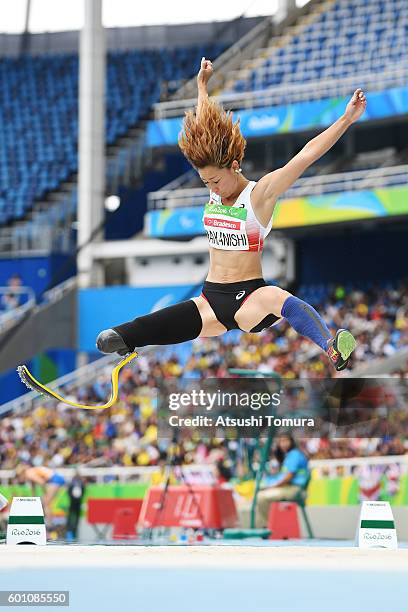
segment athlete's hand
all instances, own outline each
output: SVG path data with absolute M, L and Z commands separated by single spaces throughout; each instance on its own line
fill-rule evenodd
M 353 123 L 359 119 L 366 109 L 367 101 L 364 93 L 362 89 L 358 88 L 354 93 L 346 108 L 344 115 L 350 123 Z
M 197 84 L 200 88 L 200 86 L 206 86 L 213 72 L 212 62 L 204 57 L 201 60 L 201 64 L 199 72 L 197 76 Z

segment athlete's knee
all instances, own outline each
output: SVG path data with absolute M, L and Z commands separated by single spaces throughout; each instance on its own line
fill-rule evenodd
M 282 309 L 285 302 L 288 298 L 292 296 L 291 293 L 279 287 L 273 287 L 272 298 L 270 305 L 272 313 L 277 316 L 281 316 Z
M 122 356 L 126 355 L 128 353 L 132 350 L 127 346 L 125 342 L 118 332 L 110 328 L 111 329 L 104 330 L 99 334 L 96 341 L 96 345 L 99 351 L 107 354 L 115 352 Z
M 136 347 L 140 347 L 148 345 L 162 345 L 178 343 L 193 339 L 199 336 L 202 328 L 202 319 L 196 303 L 191 299 L 136 318 L 132 321 L 116 326 L 98 335 L 99 345 L 113 350 L 104 350 L 98 346 L 104 352 L 118 352 L 117 348 L 111 348 L 118 345 L 124 353 L 134 351 Z M 112 331 L 116 336 L 112 335 Z

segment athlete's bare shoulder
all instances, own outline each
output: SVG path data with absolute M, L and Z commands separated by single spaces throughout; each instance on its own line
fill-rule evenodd
M 251 201 L 254 212 L 259 221 L 265 226 L 268 224 L 272 216 L 277 200 L 276 196 L 269 193 L 268 194 L 266 182 L 262 180 L 266 177 L 262 177 L 256 184 L 252 190 L 251 195 Z
M 252 191 L 251 196 L 251 200 L 253 204 L 256 202 L 260 204 L 266 200 L 272 200 L 276 201 L 277 197 L 271 192 L 270 187 L 270 182 L 267 175 L 260 178 L 256 183 Z

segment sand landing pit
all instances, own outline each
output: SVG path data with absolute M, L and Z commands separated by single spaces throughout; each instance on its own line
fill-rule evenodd
M 51 545 L 43 547 L 4 546 L 0 548 L 0 566 L 10 568 L 69 568 L 92 567 L 99 568 L 108 567 L 165 568 L 250 569 L 289 569 L 360 570 L 382 570 L 408 571 L 408 549 L 400 549 L 396 551 L 381 549 L 364 550 L 352 547 L 278 546 L 169 546 L 88 546 Z

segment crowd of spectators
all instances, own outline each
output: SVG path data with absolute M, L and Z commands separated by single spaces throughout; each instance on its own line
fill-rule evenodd
M 266 369 L 276 371 L 285 379 L 332 377 L 333 373 L 327 357 L 308 340 L 299 336 L 283 321 L 260 334 L 247 334 L 239 332 L 232 337 L 230 332 L 222 337 L 194 340 L 183 356 L 177 351 L 181 345 L 143 352 L 135 362 L 121 373 L 119 400 L 113 408 L 99 412 L 72 409 L 61 403 L 41 405 L 23 415 L 7 415 L 0 423 L 0 458 L 3 469 L 14 469 L 21 461 L 28 461 L 35 465 L 48 465 L 56 469 L 66 465 L 109 466 L 113 465 L 134 466 L 158 465 L 169 453 L 169 442 L 157 438 L 157 382 L 172 377 L 228 377 L 230 368 Z M 341 287 L 334 288 L 324 304 L 317 305 L 332 329 L 347 327 L 355 333 L 358 343 L 354 363 L 390 356 L 408 344 L 408 291 L 406 283 L 393 288 L 366 292 L 354 290 L 346 294 Z M 391 437 L 389 432 L 380 435 L 334 440 L 311 438 L 301 444 L 311 458 L 335 458 L 374 455 L 404 454 L 408 447 L 395 428 Z M 231 453 L 231 447 L 218 440 L 204 442 L 194 433 L 177 445 L 176 452 L 183 463 L 218 462 Z M 76 389 L 63 389 L 60 393 L 82 403 L 103 403 L 110 394 L 110 367 L 93 381 Z M 405 380 L 408 375 L 407 365 L 392 375 Z
M 260 334 L 242 334 L 237 342 L 235 337 L 232 341 L 224 340 L 221 344 L 218 338 L 193 343 L 192 355 L 185 365 L 185 371 L 209 369 L 211 375 L 222 377 L 226 375 L 228 367 L 252 368 L 273 370 L 285 378 L 327 378 L 332 376 L 332 369 L 330 363 L 316 346 L 307 339 L 298 335 L 284 320 Z M 402 283 L 390 289 L 373 288 L 365 292 L 355 289 L 347 293 L 343 287 L 335 287 L 321 303 L 313 304 L 322 315 L 332 333 L 341 327 L 352 330 L 357 340 L 357 347 L 352 357 L 351 366 L 364 364 L 373 359 L 391 356 L 408 344 L 408 284 Z

